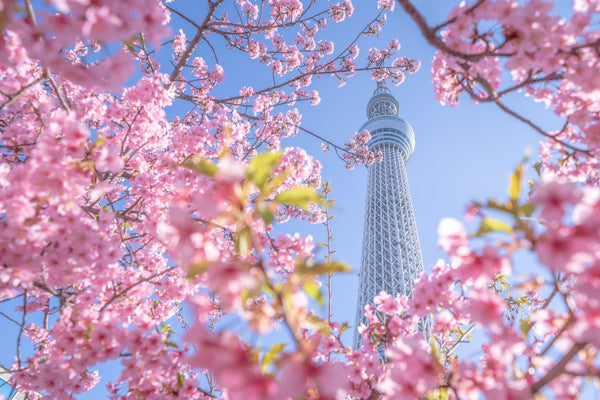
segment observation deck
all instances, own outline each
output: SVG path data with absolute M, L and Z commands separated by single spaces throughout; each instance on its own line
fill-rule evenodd
M 369 150 L 373 150 L 380 145 L 386 143 L 395 145 L 399 147 L 403 154 L 405 163 L 409 160 L 415 148 L 415 135 L 411 125 L 398 117 L 400 107 L 398 102 L 387 87 L 384 81 L 380 81 L 367 106 L 367 117 L 370 119 L 361 127 L 361 131 L 367 129 L 371 135 L 371 139 L 368 143 Z

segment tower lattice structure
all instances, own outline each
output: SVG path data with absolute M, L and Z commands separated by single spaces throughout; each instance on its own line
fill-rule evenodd
M 369 130 L 371 137 L 368 146 L 370 150 L 383 152 L 383 160 L 368 167 L 368 176 L 365 219 L 364 223 L 362 263 L 360 274 L 356 326 L 366 322 L 364 315 L 364 306 L 372 302 L 374 297 L 383 290 L 391 295 L 404 294 L 412 298 L 414 281 L 423 272 L 423 264 L 415 218 L 410 193 L 406 170 L 406 165 L 414 150 L 415 144 L 415 137 L 412 127 L 398 116 L 399 104 L 383 81 L 379 81 L 367 108 L 368 120 L 360 130 Z M 361 336 L 355 331 L 354 348 L 360 347 Z M 428 320 L 423 320 L 421 329 L 428 331 Z

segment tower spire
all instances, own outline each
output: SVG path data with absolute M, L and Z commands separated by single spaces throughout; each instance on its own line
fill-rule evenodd
M 389 88 L 387 88 L 386 81 L 387 80 L 383 79 L 381 80 L 376 82 L 377 86 L 373 94 L 374 96 L 378 94 L 384 93 L 391 94 L 391 92 Z
M 368 172 L 366 208 L 363 237 L 363 250 L 360 277 L 356 326 L 366 322 L 364 315 L 364 306 L 383 290 L 392 295 L 403 294 L 412 297 L 414 281 L 423 271 L 423 264 L 418 235 L 406 172 L 406 165 L 415 148 L 415 137 L 412 127 L 398 116 L 399 104 L 383 80 L 379 82 L 367 106 L 367 115 L 369 119 L 362 127 L 370 132 L 371 138 L 368 144 L 370 150 L 381 151 L 383 155 L 383 160 L 370 166 Z M 360 347 L 361 341 L 360 335 L 355 331 L 354 348 Z M 424 319 L 421 324 L 424 331 L 428 330 L 429 319 Z
M 377 86 L 367 106 L 367 117 L 370 119 L 380 115 L 390 115 L 397 116 L 399 112 L 399 104 L 395 97 L 392 94 L 390 90 L 386 85 L 385 79 L 377 82 Z

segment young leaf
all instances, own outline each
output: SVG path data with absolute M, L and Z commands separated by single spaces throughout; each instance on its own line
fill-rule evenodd
M 509 195 L 511 200 L 516 202 L 520 196 L 521 184 L 523 173 L 523 168 L 525 167 L 521 163 L 517 168 L 514 173 L 512 173 L 510 177 L 509 190 Z
M 272 211 L 267 207 L 265 203 L 261 202 L 257 204 L 256 208 L 258 212 L 261 216 L 264 222 L 268 225 L 272 223 L 274 219 L 274 215 Z
M 520 206 L 518 210 L 520 216 L 521 215 L 522 215 L 526 217 L 531 217 L 531 216 L 535 210 L 536 207 L 534 203 L 529 202 Z
M 340 336 L 348 329 L 350 328 L 350 327 L 347 322 L 344 322 L 341 327 L 339 332 Z
M 306 186 L 296 186 L 282 192 L 275 197 L 275 201 L 283 204 L 296 206 L 304 210 L 306 210 L 308 206 L 309 202 L 314 202 L 320 204 L 324 204 L 322 197 L 314 190 L 316 189 Z
M 162 323 L 160 327 L 160 332 L 163 333 L 173 334 L 176 332 L 171 329 L 170 325 L 165 323 Z
M 251 251 L 252 240 L 250 228 L 246 226 L 239 231 L 236 238 L 236 249 L 239 254 L 243 256 L 247 254 Z
M 248 163 L 247 176 L 250 181 L 255 184 L 258 188 L 263 189 L 269 177 L 272 173 L 275 166 L 279 164 L 282 154 L 279 150 L 275 152 L 267 152 L 259 154 L 256 156 Z
M 307 328 L 318 332 L 324 335 L 328 335 L 330 332 L 330 328 L 328 322 L 320 318 L 313 314 L 308 314 L 306 318 L 306 326 Z
M 261 364 L 261 368 L 264 375 L 268 372 L 268 368 L 271 362 L 276 359 L 276 358 L 282 350 L 286 347 L 286 343 L 277 343 L 265 354 L 263 358 Z
M 350 266 L 342 262 L 336 261 L 328 261 L 330 262 L 311 264 L 307 262 L 301 262 L 297 263 L 296 268 L 297 272 L 301 275 L 320 275 L 329 273 L 346 272 L 351 270 Z
M 499 220 L 490 218 L 483 218 L 479 229 L 475 235 L 477 236 L 480 235 L 491 232 L 501 232 L 512 233 L 512 227 L 505 223 Z
M 192 156 L 183 162 L 183 166 L 197 172 L 207 176 L 214 177 L 218 171 L 218 167 L 212 162 L 206 159 L 195 156 Z
M 525 318 L 527 319 L 522 319 L 520 322 L 520 329 L 524 336 L 526 338 L 529 332 L 532 328 L 534 324 L 531 322 L 530 318 Z
M 320 288 L 317 282 L 313 281 L 308 281 L 302 285 L 302 289 L 303 289 L 305 293 L 315 300 L 316 300 L 319 305 L 319 306 L 323 306 L 324 302 L 323 296 L 320 290 Z
M 487 202 L 486 206 L 492 209 L 498 210 L 504 212 L 511 212 L 511 210 L 508 206 L 510 206 L 510 202 L 508 205 L 503 204 L 496 200 L 492 199 L 491 199 Z
M 431 391 L 427 393 L 427 395 L 424 399 L 431 400 L 448 400 L 449 398 L 448 389 L 444 387 L 443 387 Z
M 192 279 L 196 277 L 198 275 L 203 273 L 207 270 L 210 263 L 209 261 L 199 261 L 201 262 L 197 262 L 193 263 L 188 267 L 187 276 L 188 279 Z
M 105 142 L 106 138 L 102 135 L 98 135 L 96 139 L 93 144 L 94 146 L 94 147 L 98 148 L 102 146 Z

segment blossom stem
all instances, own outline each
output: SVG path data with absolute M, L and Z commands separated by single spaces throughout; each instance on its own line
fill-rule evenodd
M 197 46 L 202 39 L 211 19 L 213 16 L 216 9 L 224 0 L 209 1 L 209 9 L 201 25 L 197 28 L 197 32 L 190 42 L 184 53 L 170 75 L 169 78 L 170 83 L 166 85 L 168 89 L 179 76 L 184 67 L 195 50 Z
M 588 343 L 574 343 L 570 350 L 562 357 L 560 361 L 555 364 L 546 374 L 531 386 L 532 393 L 534 394 L 538 392 L 545 386 L 565 371 L 565 367 L 571 359 L 575 357 L 579 351 L 581 351 Z
M 20 88 L 18 91 L 12 94 L 7 94 L 3 93 L 1 94 L 9 99 L 5 101 L 5 102 L 0 105 L 0 109 L 2 109 L 10 105 L 22 95 L 30 88 L 41 82 L 44 78 L 40 77 L 36 79 Z

